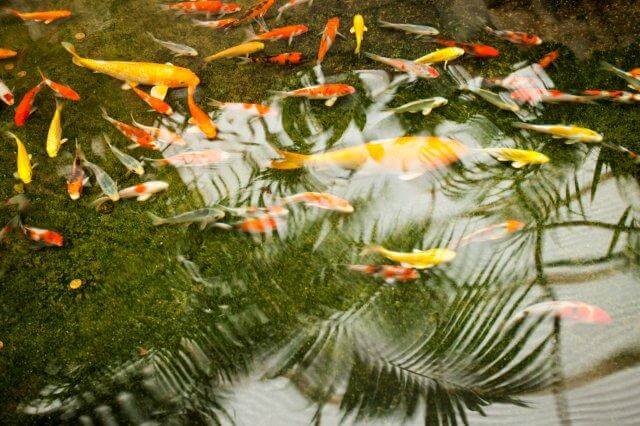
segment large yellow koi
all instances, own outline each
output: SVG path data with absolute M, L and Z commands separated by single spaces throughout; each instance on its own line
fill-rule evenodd
M 28 153 L 24 145 L 20 139 L 16 135 L 12 133 L 7 131 L 6 134 L 14 139 L 17 145 L 17 171 L 16 175 L 23 183 L 28 184 L 32 181 L 32 172 L 31 157 Z

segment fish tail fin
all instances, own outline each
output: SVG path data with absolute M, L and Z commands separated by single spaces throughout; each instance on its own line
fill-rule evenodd
M 146 33 L 152 40 L 157 42 L 158 40 L 150 31 L 146 31 Z
M 39 67 L 37 69 L 41 77 L 43 83 L 47 83 L 46 82 L 48 79 L 47 78 Z
M 76 155 L 80 160 L 82 163 L 86 163 L 87 161 L 87 160 L 83 151 L 76 138 Z
M 245 30 L 245 37 L 242 43 L 245 43 L 250 42 L 256 39 L 256 34 L 251 27 L 247 27 Z
M 364 55 L 369 58 L 375 61 L 378 61 L 381 57 L 378 55 L 368 52 L 363 52 Z
M 376 253 L 380 250 L 381 246 L 375 245 L 371 246 L 368 246 L 363 249 L 359 254 L 361 256 L 367 255 L 369 254 Z
M 381 26 L 387 28 L 393 25 L 393 24 L 387 21 L 382 20 L 378 20 L 378 22 L 380 25 Z
M 114 121 L 113 120 L 108 114 L 106 110 L 103 106 L 100 106 L 101 114 L 102 112 L 102 117 L 106 120 L 110 122 Z
M 160 217 L 150 212 L 147 212 L 147 214 L 151 220 L 152 221 L 152 225 L 157 226 L 159 226 L 164 224 L 167 222 L 166 219 Z
M 164 11 L 169 11 L 170 9 L 170 5 L 168 4 L 163 4 L 159 5 L 160 9 Z
M 275 19 L 276 22 L 280 21 L 280 19 L 281 19 L 284 12 L 284 10 L 280 11 L 279 12 Z
M 73 63 L 76 65 L 84 67 L 82 63 L 82 59 L 77 52 L 73 44 L 72 44 L 68 42 L 61 42 L 61 44 L 65 50 L 71 54 Z
M 214 99 L 210 99 L 208 102 L 208 105 L 212 106 L 212 107 L 220 109 L 224 107 L 225 104 L 222 102 Z
M 14 15 L 15 16 L 19 17 L 19 13 L 17 10 L 10 8 L 3 8 L 2 10 L 4 14 Z
M 218 228 L 227 231 L 229 231 L 233 229 L 233 226 L 230 225 L 225 223 L 216 223 L 212 224 L 212 227 Z
M 289 170 L 298 169 L 303 167 L 304 163 L 309 157 L 308 155 L 294 153 L 274 148 L 279 155 L 284 158 L 280 160 L 272 160 L 270 167 L 279 170 Z
M 161 168 L 167 165 L 169 163 L 164 159 L 154 159 L 146 157 L 142 157 L 144 161 L 149 163 L 155 168 Z
M 531 124 L 522 122 L 515 122 L 511 124 L 513 125 L 512 126 L 516 128 L 528 130 L 530 130 L 534 127 Z
M 600 64 L 600 68 L 607 71 L 612 71 L 614 72 L 618 69 L 611 64 L 605 61 L 602 61 Z

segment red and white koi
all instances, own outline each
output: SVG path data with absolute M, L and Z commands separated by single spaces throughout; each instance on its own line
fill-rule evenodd
M 6 105 L 11 106 L 13 105 L 15 100 L 13 95 L 9 88 L 6 85 L 1 79 L 0 81 L 0 98 Z
M 596 99 L 604 100 L 608 100 L 612 102 L 615 102 L 628 104 L 640 102 L 640 93 L 626 92 L 628 91 L 610 90 L 609 91 L 603 90 L 599 90 L 592 89 L 583 91 L 584 94 Z
M 228 28 L 232 26 L 237 22 L 237 18 L 226 18 L 228 19 L 223 19 L 211 21 L 191 20 L 195 25 L 209 28 L 214 29 L 224 29 Z
M 67 99 L 71 101 L 77 101 L 80 99 L 80 95 L 75 91 L 69 87 L 59 83 L 53 81 L 47 78 L 39 68 L 38 70 L 42 78 L 42 82 L 45 84 L 59 96 L 63 98 Z
M 285 97 L 301 97 L 316 100 L 326 100 L 325 104 L 328 106 L 332 106 L 339 97 L 347 96 L 356 92 L 356 89 L 352 86 L 346 84 L 334 83 L 327 84 L 324 84 L 302 88 L 286 92 L 275 92 L 278 96 Z
M 474 56 L 478 58 L 491 58 L 499 56 L 499 51 L 495 48 L 491 46 L 487 45 L 471 43 L 458 42 L 453 40 L 449 40 L 436 37 L 430 37 L 428 40 L 441 45 L 451 47 L 458 47 L 463 49 L 466 54 Z
M 34 111 L 33 104 L 37 95 L 41 90 L 44 84 L 41 82 L 27 92 L 18 105 L 15 112 L 14 118 L 14 122 L 17 127 L 23 126 L 26 122 L 31 113 Z
M 334 17 L 329 19 L 327 23 L 323 32 L 317 58 L 317 65 L 320 65 L 323 61 L 327 53 L 335 41 L 338 31 L 340 24 L 340 20 L 338 17 Z
M 596 324 L 610 324 L 612 320 L 610 315 L 600 307 L 577 301 L 548 301 L 531 305 L 516 315 L 515 320 L 519 320 L 529 316 L 540 316 L 549 315 L 559 319 L 568 320 L 579 323 Z
M 170 130 L 164 126 L 159 127 L 147 126 L 142 124 L 138 122 L 132 117 L 132 121 L 133 125 L 153 136 L 157 140 L 165 144 L 173 144 L 182 146 L 186 145 L 186 141 L 178 134 Z
M 321 209 L 335 211 L 343 213 L 351 213 L 355 210 L 348 201 L 344 199 L 328 193 L 310 192 L 304 192 L 283 198 L 282 201 L 287 204 L 299 203 L 303 203 L 308 207 L 313 207 Z
M 173 113 L 172 107 L 161 99 L 155 97 L 145 92 L 137 87 L 137 83 L 133 82 L 128 83 L 128 85 L 139 98 L 141 99 L 155 111 L 161 114 L 168 115 L 172 115 Z
M 240 158 L 239 154 L 216 149 L 207 149 L 209 150 L 195 151 L 186 151 L 167 158 L 159 159 L 144 159 L 150 162 L 156 167 L 161 167 L 169 165 L 176 167 L 199 167 L 218 166 L 226 164 L 235 159 Z
M 264 41 L 287 40 L 290 45 L 293 39 L 293 38 L 308 32 L 309 28 L 305 25 L 292 25 L 274 29 L 270 31 L 252 35 L 247 41 Z
M 364 273 L 384 280 L 388 284 L 394 284 L 400 282 L 406 282 L 413 281 L 419 278 L 420 276 L 419 272 L 415 268 L 392 265 L 348 265 L 348 269 L 352 270 L 352 271 Z
M 518 44 L 528 46 L 534 46 L 542 44 L 542 39 L 536 35 L 530 34 L 524 32 L 520 32 L 508 30 L 496 30 L 490 27 L 485 26 L 485 30 L 490 34 L 497 37 L 510 42 L 514 44 Z
M 263 64 L 284 65 L 296 65 L 300 64 L 305 60 L 305 56 L 300 52 L 286 52 L 280 54 L 268 56 L 255 57 L 239 58 L 242 60 L 248 62 Z
M 466 235 L 460 239 L 457 245 L 458 248 L 465 246 L 473 242 L 490 241 L 498 240 L 523 229 L 526 225 L 525 223 L 515 220 L 507 220 L 506 222 L 493 225 L 486 227 Z
M 123 135 L 134 143 L 134 145 L 130 146 L 130 149 L 138 147 L 154 150 L 159 150 L 160 148 L 154 136 L 141 129 L 116 120 L 110 117 L 105 109 L 101 107 L 103 118 L 116 127 Z
M 280 20 L 284 12 L 290 9 L 306 3 L 310 6 L 313 4 L 313 0 L 287 0 L 287 1 L 284 5 L 277 9 L 278 13 L 277 18 L 276 16 L 276 21 Z
M 389 66 L 401 72 L 420 78 L 427 79 L 431 79 L 439 77 L 439 72 L 435 68 L 428 64 L 419 64 L 409 60 L 383 57 L 372 53 L 365 52 L 364 54 L 371 59 Z
M 33 227 L 20 224 L 20 226 L 24 234 L 28 239 L 46 246 L 57 247 L 62 247 L 64 244 L 64 240 L 63 236 L 59 233 L 55 231 Z
M 125 199 L 136 198 L 137 202 L 142 202 L 146 201 L 159 192 L 165 191 L 169 188 L 169 184 L 164 181 L 149 181 L 126 188 L 119 191 L 119 199 Z M 110 199 L 108 196 L 104 196 L 97 199 L 90 204 L 96 208 L 98 207 Z
M 176 11 L 182 14 L 202 14 L 200 13 L 223 15 L 236 12 L 240 10 L 241 6 L 235 3 L 224 3 L 218 0 L 196 0 L 194 1 L 187 1 L 161 5 L 161 9 L 166 10 L 171 10 Z
M 215 100 L 210 100 L 208 104 L 216 108 L 257 117 L 264 117 L 269 116 L 276 115 L 276 111 L 267 105 L 251 103 L 238 103 L 222 102 Z

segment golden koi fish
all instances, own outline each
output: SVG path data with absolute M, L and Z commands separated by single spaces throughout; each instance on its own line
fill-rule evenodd
M 495 158 L 496 160 L 504 162 L 511 162 L 511 166 L 515 168 L 522 168 L 528 165 L 538 165 L 548 163 L 551 159 L 547 156 L 539 152 L 530 150 L 525 150 L 510 148 L 487 148 L 483 150 Z
M 224 50 L 217 53 L 204 58 L 204 62 L 209 62 L 214 61 L 220 59 L 237 57 L 242 56 L 247 56 L 250 54 L 264 49 L 265 45 L 263 43 L 254 41 L 241 44 Z
M 456 257 L 456 252 L 445 248 L 437 248 L 424 251 L 418 250 L 411 252 L 398 252 L 389 250 L 381 246 L 372 246 L 362 251 L 361 255 L 372 253 L 378 253 L 386 258 L 397 262 L 406 267 L 412 267 L 418 269 L 425 269 L 449 262 Z
M 6 134 L 14 139 L 17 145 L 17 171 L 16 175 L 23 183 L 28 184 L 32 181 L 32 172 L 31 157 L 28 153 L 24 145 L 20 139 L 14 134 L 10 132 L 6 132 Z

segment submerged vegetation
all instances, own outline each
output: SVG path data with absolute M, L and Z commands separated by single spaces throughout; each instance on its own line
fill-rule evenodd
M 615 403 L 630 395 L 640 355 L 635 328 L 639 249 L 640 167 L 628 153 L 605 145 L 565 144 L 540 133 L 524 133 L 512 125 L 522 118 L 460 90 L 459 73 L 490 78 L 506 77 L 520 62 L 534 63 L 554 49 L 561 53 L 545 74 L 559 90 L 624 89 L 624 81 L 600 68 L 602 60 L 627 70 L 640 66 L 640 34 L 628 24 L 640 7 L 615 1 L 603 16 L 594 2 L 542 2 L 536 7 L 516 2 L 317 1 L 283 12 L 281 25 L 306 24 L 311 29 L 285 50 L 286 41 L 267 44 L 265 56 L 293 50 L 304 52 L 309 62 L 293 67 L 223 60 L 207 63 L 202 58 L 245 41 L 244 30 L 215 31 L 160 9 L 157 1 L 73 1 L 74 17 L 48 25 L 26 25 L 12 16 L 1 16 L 0 46 L 13 47 L 19 55 L 0 62 L 0 76 L 19 98 L 40 81 L 39 67 L 49 79 L 66 83 L 81 95 L 81 101 L 66 104 L 62 113 L 63 137 L 80 144 L 89 161 L 99 165 L 123 189 L 148 180 L 167 181 L 170 189 L 142 203 L 130 199 L 90 206 L 102 191 L 94 184 L 74 203 L 65 191 L 65 178 L 74 158 L 74 143 L 62 144 L 56 158 L 47 158 L 45 142 L 56 104 L 49 94 L 39 94 L 36 113 L 16 132 L 12 108 L 0 107 L 0 131 L 17 133 L 38 165 L 29 186 L 15 180 L 15 142 L 5 137 L 0 144 L 0 200 L 25 192 L 31 202 L 22 220 L 64 234 L 64 248 L 41 248 L 14 235 L 0 243 L 0 389 L 0 419 L 4 424 L 94 418 L 100 421 L 257 422 L 267 415 L 294 423 L 403 419 L 428 424 L 468 423 L 481 414 L 569 422 L 588 404 L 580 391 L 610 390 L 611 400 L 597 402 L 595 410 L 611 421 L 634 413 L 616 409 Z M 192 69 L 201 81 L 194 96 L 201 108 L 214 99 L 216 123 L 233 160 L 217 168 L 156 168 L 146 161 L 144 179 L 126 170 L 105 143 L 104 134 L 123 152 L 128 141 L 102 117 L 101 107 L 118 120 L 159 123 L 133 90 L 120 90 L 121 81 L 74 66 L 61 41 L 73 41 L 83 57 L 172 63 Z M 471 155 L 408 181 L 342 170 L 277 170 L 267 166 L 278 156 L 272 146 L 305 155 L 403 135 L 435 135 L 459 140 L 470 147 Z M 455 60 L 437 79 L 410 81 L 362 55 L 354 55 L 355 39 L 347 33 L 355 12 L 363 15 L 367 28 L 361 50 L 392 58 L 415 59 L 437 48 L 437 44 L 377 25 L 378 20 L 432 25 L 448 38 L 499 46 L 499 58 Z M 301 191 L 329 191 L 349 200 L 354 207 L 339 214 L 297 203 L 269 238 L 213 227 L 154 226 L 148 213 L 165 218 L 205 207 L 262 207 Z M 599 131 L 609 143 L 640 153 L 639 106 L 598 101 L 589 104 L 564 103 L 529 109 L 537 123 L 574 124 Z M 345 266 L 381 260 L 359 252 L 377 243 L 401 252 L 451 246 L 458 252 L 451 262 L 419 272 L 416 279 L 388 285 L 378 277 L 351 271 Z M 327 82 L 349 84 L 357 90 L 328 107 L 322 102 L 273 97 L 270 91 L 286 91 L 318 83 L 314 60 L 326 21 L 339 15 L 347 40 L 337 40 L 321 66 Z M 517 317 L 528 305 L 549 300 L 579 300 L 597 304 L 613 314 L 612 325 L 569 325 L 552 316 Z M 539 151 L 551 162 L 521 169 L 492 160 L 483 149 L 506 146 Z M 482 28 L 489 23 L 499 29 L 527 29 L 545 40 L 539 48 L 523 48 L 495 39 Z M 219 102 L 268 103 L 281 117 L 244 120 L 237 112 L 218 110 Z M 165 98 L 178 115 L 177 132 L 200 147 L 205 143 L 187 129 L 187 89 L 176 89 Z M 516 232 L 463 244 L 465 236 L 511 219 L 523 224 Z M 439 96 L 449 101 L 427 115 L 386 111 L 414 101 Z M 150 28 L 156 37 L 196 48 L 198 57 L 177 57 L 148 38 Z M 1 224 L 9 223 L 16 209 L 0 209 Z M 157 159 L 181 152 L 172 146 L 163 153 L 143 154 Z M 583 42 L 575 41 L 565 22 L 574 22 Z M 61 6 L 47 1 L 36 6 L 42 10 Z M 126 151 L 140 160 L 142 151 Z

